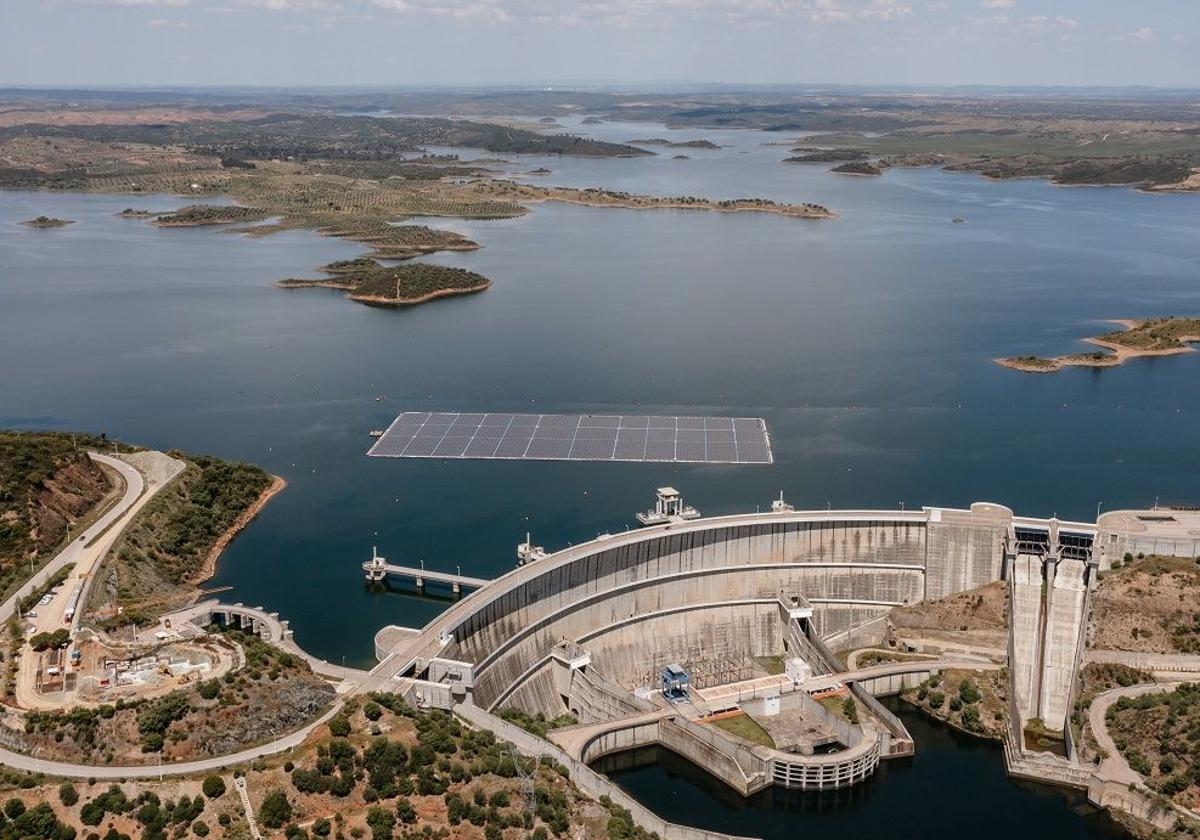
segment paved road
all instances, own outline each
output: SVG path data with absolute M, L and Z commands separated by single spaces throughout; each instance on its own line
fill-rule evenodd
M 30 594 L 68 563 L 86 563 L 97 554 L 107 549 L 110 539 L 99 539 L 103 537 L 114 537 L 120 529 L 114 529 L 114 534 L 106 534 L 107 529 L 122 520 L 138 500 L 145 489 L 145 484 L 140 473 L 130 465 L 115 458 L 97 453 L 88 453 L 92 459 L 116 470 L 122 477 L 125 483 L 125 490 L 120 500 L 94 524 L 74 539 L 54 558 L 16 593 L 0 605 L 0 622 L 6 621 L 15 612 L 18 601 Z
M 1154 683 L 1113 689 L 1095 696 L 1089 708 L 1089 721 L 1092 732 L 1098 744 L 1107 755 L 1095 773 L 1103 779 L 1126 784 L 1142 784 L 1142 777 L 1131 768 L 1118 749 L 1107 729 L 1106 720 L 1107 710 L 1122 697 L 1136 697 L 1148 694 L 1168 692 L 1174 690 L 1181 683 Z
M 646 712 L 619 719 L 590 724 L 582 724 L 553 730 L 548 733 L 549 740 L 561 747 L 566 753 L 576 760 L 580 760 L 583 749 L 596 737 L 610 731 L 632 728 L 639 725 L 657 722 L 663 718 L 679 715 L 679 710 L 672 707 L 663 707 Z
M 19 770 L 73 778 L 119 779 L 124 778 L 152 778 L 203 773 L 250 761 L 295 748 L 342 707 L 339 701 L 323 715 L 302 728 L 275 741 L 230 755 L 189 762 L 130 767 L 97 766 L 50 761 L 0 748 L 0 764 Z M 30 581 L 0 606 L 0 624 L 15 612 L 18 600 L 27 596 L 68 563 L 76 563 L 77 568 L 90 568 L 106 552 L 153 493 L 146 493 L 146 484 L 140 472 L 121 460 L 97 453 L 89 453 L 90 457 L 118 471 L 127 485 L 121 499 L 95 523 L 69 544 Z M 70 597 L 70 588 L 65 587 L 59 598 Z
M 196 761 L 126 767 L 78 764 L 50 761 L 0 748 L 0 763 L 19 770 L 69 778 L 92 778 L 108 780 L 125 779 L 140 779 L 197 774 L 224 770 L 234 766 L 298 747 L 313 730 L 324 723 L 342 708 L 340 700 L 322 716 L 304 727 L 278 740 L 231 754 Z
M 1175 674 L 1200 673 L 1200 655 L 1178 654 L 1162 654 L 1095 649 L 1085 651 L 1084 661 L 1111 664 L 1115 663 L 1150 671 L 1159 674 Z

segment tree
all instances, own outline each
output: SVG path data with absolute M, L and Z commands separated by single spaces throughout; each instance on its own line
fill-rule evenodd
M 415 822 L 417 818 L 416 812 L 410 800 L 405 797 L 401 797 L 397 800 L 396 807 L 396 816 L 400 823 L 405 824 L 411 824 Z
M 203 794 L 210 799 L 215 799 L 219 798 L 225 793 L 226 789 L 225 783 L 221 777 L 217 775 L 209 775 L 204 780 L 202 786 Z
M 391 811 L 379 806 L 373 806 L 367 812 L 366 821 L 372 832 L 372 840 L 392 840 L 395 817 Z
M 260 821 L 269 828 L 280 828 L 291 819 L 293 811 L 291 805 L 283 791 L 277 788 L 272 790 L 266 795 L 260 807 L 258 816 Z
M 68 807 L 75 805 L 78 801 L 79 797 L 78 793 L 74 787 L 70 782 L 64 782 L 59 788 L 59 797 L 62 804 Z

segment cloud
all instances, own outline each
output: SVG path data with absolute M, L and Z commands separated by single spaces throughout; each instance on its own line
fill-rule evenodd
M 711 21 L 730 24 L 797 22 L 825 24 L 900 20 L 913 14 L 913 7 L 908 0 L 604 0 L 569 4 L 556 0 L 369 0 L 377 7 L 400 14 L 499 23 L 515 22 L 556 23 L 569 26 L 593 23 L 628 26 L 653 22 Z
M 185 29 L 190 27 L 191 24 L 185 21 L 173 21 L 166 18 L 159 17 L 147 19 L 146 25 L 155 28 Z
M 300 11 L 319 10 L 323 11 L 339 9 L 342 5 L 334 0 L 234 0 L 234 6 L 238 7 L 262 9 L 270 11 Z
M 99 0 L 102 4 L 123 7 L 183 7 L 189 5 L 190 0 Z
M 1149 41 L 1154 39 L 1155 35 L 1154 28 L 1147 26 L 1143 26 L 1128 34 L 1128 37 L 1135 40 L 1144 41 Z
M 1016 0 L 984 0 L 979 4 L 983 7 L 988 8 L 1013 8 L 1016 4 Z

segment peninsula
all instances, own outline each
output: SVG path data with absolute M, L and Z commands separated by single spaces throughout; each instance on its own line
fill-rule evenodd
M 1072 354 L 1050 357 L 1028 356 L 998 358 L 993 360 L 996 364 L 1016 370 L 1037 373 L 1055 372 L 1069 366 L 1094 367 L 1115 367 L 1130 359 L 1147 356 L 1163 356 L 1194 352 L 1193 344 L 1200 341 L 1200 318 L 1176 317 L 1166 317 L 1146 320 L 1114 319 L 1112 323 L 1120 324 L 1123 329 L 1082 340 L 1103 349 L 1090 353 Z

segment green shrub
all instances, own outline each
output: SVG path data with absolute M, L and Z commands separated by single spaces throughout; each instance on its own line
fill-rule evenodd
M 260 822 L 269 828 L 280 828 L 291 819 L 293 812 L 292 807 L 283 791 L 276 788 L 267 793 L 259 809 L 258 817 Z

